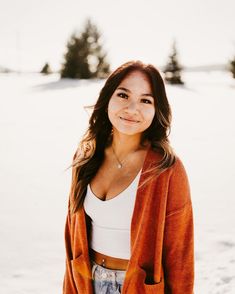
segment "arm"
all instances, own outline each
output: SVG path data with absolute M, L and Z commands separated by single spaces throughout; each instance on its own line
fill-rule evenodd
M 71 237 L 71 222 L 69 209 L 68 211 L 65 228 L 65 241 L 66 253 L 66 257 L 65 272 L 63 284 L 63 294 L 73 294 L 77 293 L 77 291 L 74 283 L 72 270 L 71 265 L 72 256 Z
M 77 293 L 77 291 L 74 282 L 72 269 L 71 265 L 71 261 L 73 258 L 72 244 L 71 233 L 71 222 L 70 207 L 71 189 L 70 192 L 68 204 L 68 210 L 65 227 L 65 241 L 66 255 L 65 272 L 63 284 L 63 294 L 73 294 Z M 72 169 L 72 180 L 74 176 L 74 169 Z M 73 157 L 73 161 L 75 159 L 76 153 L 75 153 Z
M 163 264 L 165 276 L 165 293 L 170 294 L 193 294 L 194 276 L 194 253 L 193 218 L 192 206 L 188 181 L 185 170 L 179 158 L 176 163 L 170 180 L 170 184 L 168 193 L 167 210 L 165 224 L 163 250 Z

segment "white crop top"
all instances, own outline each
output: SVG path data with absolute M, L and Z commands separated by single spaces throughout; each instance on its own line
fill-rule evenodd
M 84 209 L 87 215 L 91 218 L 90 247 L 94 250 L 109 256 L 125 259 L 130 259 L 130 236 L 131 222 L 139 180 L 141 172 L 140 171 L 130 185 L 123 191 L 112 199 L 104 201 L 100 200 L 92 191 L 89 184 L 87 188 L 87 193 L 84 202 Z

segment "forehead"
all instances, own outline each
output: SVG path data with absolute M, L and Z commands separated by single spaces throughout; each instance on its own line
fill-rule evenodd
M 143 87 L 147 89 L 151 90 L 151 84 L 149 80 L 149 77 L 144 73 L 138 70 L 136 70 L 127 74 L 127 76 L 123 79 L 119 85 L 120 87 L 120 85 L 125 86 L 123 85 L 136 86 Z

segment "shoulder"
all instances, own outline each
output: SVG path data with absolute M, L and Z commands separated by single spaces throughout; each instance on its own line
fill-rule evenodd
M 164 185 L 165 194 L 167 198 L 167 214 L 180 209 L 191 202 L 190 189 L 189 182 L 186 170 L 184 165 L 182 161 L 178 155 L 174 153 L 174 159 L 173 163 L 160 174 L 154 181 L 155 185 Z M 147 160 L 148 167 L 150 167 L 160 163 L 163 157 L 163 155 L 159 152 L 155 151 L 151 149 L 149 152 Z
M 147 150 L 145 164 L 146 162 L 147 166 L 155 166 L 159 164 L 162 160 L 163 159 L 163 155 L 159 150 L 155 150 L 150 147 Z
M 191 206 L 191 202 L 190 187 L 188 178 L 186 170 L 183 163 L 180 158 L 177 155 L 176 158 L 175 162 L 170 168 L 170 173 L 168 189 L 167 204 L 167 214 L 171 214 L 171 213 L 179 211 L 188 205 Z
M 172 177 L 177 177 L 178 175 L 179 179 L 181 177 L 187 177 L 187 175 L 185 167 L 181 159 L 176 155 L 175 156 L 175 160 L 174 164 L 170 167 L 172 175 Z
M 189 187 L 189 183 L 187 173 L 184 165 L 181 159 L 177 156 L 176 155 L 174 164 L 170 167 L 171 177 L 170 175 L 170 180 L 172 188 L 176 188 L 179 187 L 182 189 L 185 185 L 185 189 Z
M 172 161 L 170 165 L 165 171 L 165 172 L 171 174 L 169 175 L 174 177 L 178 175 L 179 177 L 182 176 L 187 176 L 186 173 L 186 171 L 184 165 L 182 161 L 177 154 L 174 153 L 172 157 Z M 147 161 L 153 165 L 159 164 L 163 159 L 164 155 L 159 151 L 151 149 L 149 149 L 147 156 Z
M 149 168 L 158 166 L 163 172 L 164 170 L 165 175 L 171 173 L 174 169 L 176 167 L 174 166 L 179 164 L 175 162 L 179 160 L 179 163 L 181 163 L 180 159 L 177 156 L 173 151 L 166 153 L 158 149 L 149 148 L 147 152 L 146 158 L 145 163 L 146 161 L 146 166 Z

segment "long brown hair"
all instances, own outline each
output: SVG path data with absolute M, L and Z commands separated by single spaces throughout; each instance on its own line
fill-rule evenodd
M 152 64 L 145 64 L 140 61 L 130 61 L 120 66 L 109 76 L 100 92 L 98 99 L 95 105 L 89 121 L 89 126 L 73 158 L 72 169 L 72 181 L 70 195 L 70 203 L 71 211 L 75 213 L 82 205 L 87 191 L 87 186 L 95 175 L 99 168 L 104 158 L 104 151 L 111 139 L 112 126 L 107 113 L 108 104 L 112 95 L 118 86 L 122 81 L 130 72 L 138 70 L 145 74 L 148 78 L 151 85 L 155 106 L 155 115 L 149 128 L 143 132 L 142 136 L 141 143 L 150 142 L 152 150 L 162 153 L 162 159 L 151 170 L 149 179 L 159 174 L 171 166 L 175 160 L 175 155 L 169 143 L 168 137 L 170 132 L 171 116 L 171 111 L 166 94 L 164 82 L 158 70 Z

